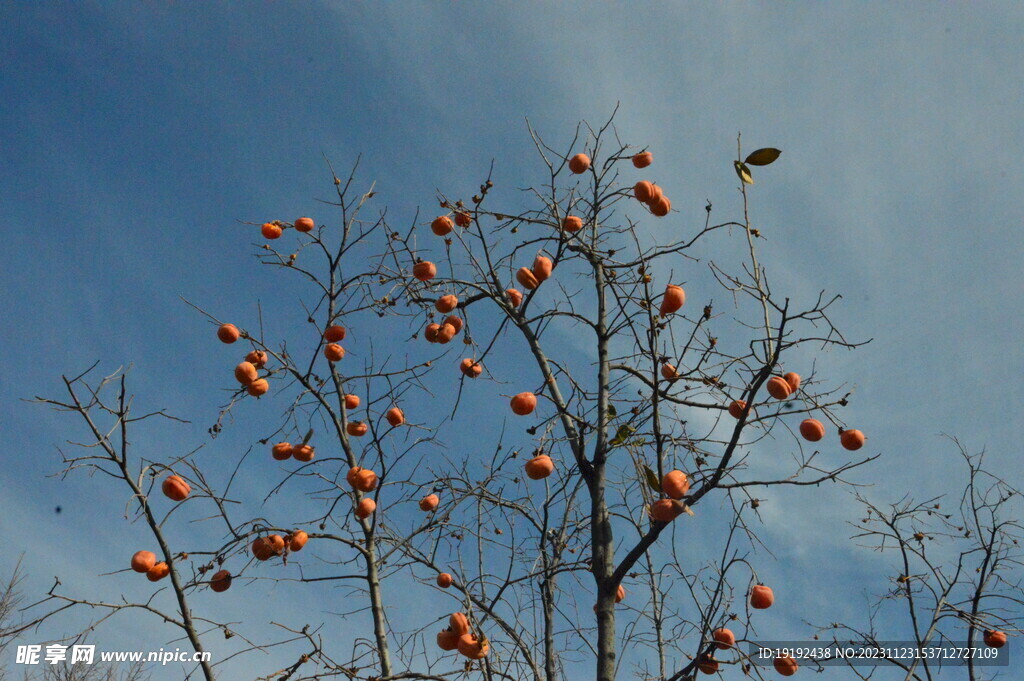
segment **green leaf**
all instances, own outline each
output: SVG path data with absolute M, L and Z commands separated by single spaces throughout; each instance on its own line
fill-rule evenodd
M 774 148 L 762 148 L 751 153 L 745 160 L 746 164 L 757 166 L 766 166 L 777 160 L 782 152 Z
M 642 467 L 647 484 L 655 493 L 659 493 L 663 490 L 657 475 L 650 467 L 642 463 Z
M 734 167 L 739 178 L 746 184 L 754 184 L 750 171 L 745 163 L 738 161 L 734 161 Z
M 619 427 L 614 438 L 609 443 L 610 446 L 618 446 L 624 443 L 626 440 L 636 430 L 631 426 L 623 424 Z
M 613 404 L 609 404 L 607 410 L 607 418 L 615 418 L 617 415 L 617 410 Z

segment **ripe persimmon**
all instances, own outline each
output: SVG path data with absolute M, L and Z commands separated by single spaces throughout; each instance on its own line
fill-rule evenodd
M 638 153 L 632 157 L 632 162 L 635 168 L 641 169 L 650 166 L 653 161 L 653 154 L 649 151 Z
M 144 550 L 140 550 L 133 555 L 131 561 L 131 569 L 136 572 L 141 573 L 146 573 L 157 563 L 155 553 Z
M 741 418 L 743 412 L 746 408 L 746 401 L 742 400 L 736 400 L 731 402 L 728 408 L 728 411 L 730 415 L 737 419 Z
M 354 394 L 344 394 L 344 402 L 346 410 L 353 410 L 358 408 L 361 404 L 361 400 L 359 396 Z
M 449 629 L 454 632 L 459 636 L 465 635 L 470 632 L 470 625 L 468 617 L 464 614 L 460 612 L 449 615 Z
M 345 339 L 347 332 L 345 327 L 338 325 L 331 325 L 324 331 L 324 339 L 329 343 L 337 343 Z
M 751 607 L 758 609 L 768 609 L 774 604 L 774 595 L 771 588 L 762 584 L 757 584 L 751 588 L 749 599 Z
M 581 217 L 571 215 L 564 218 L 562 224 L 562 229 L 567 232 L 577 232 L 584 226 Z
M 459 635 L 449 629 L 445 629 L 437 634 L 437 638 L 436 639 L 438 647 L 445 651 L 452 651 L 457 649 L 458 645 Z
M 453 576 L 448 573 L 439 573 L 436 578 L 436 583 L 439 587 L 444 588 L 448 588 L 452 585 L 453 581 Z
M 788 372 L 783 375 L 783 377 L 789 385 L 791 389 L 791 393 L 797 392 L 800 386 L 801 382 L 801 376 L 794 372 Z
M 581 174 L 585 172 L 590 168 L 591 160 L 589 156 L 583 153 L 578 153 L 569 160 L 569 168 L 572 173 L 577 174 Z
M 161 489 L 164 495 L 174 501 L 178 502 L 182 501 L 188 497 L 191 491 L 190 485 L 180 476 L 172 474 L 163 481 Z
M 305 546 L 308 541 L 308 534 L 302 530 L 296 530 L 286 537 L 287 544 L 290 551 L 295 552 L 300 551 Z
M 429 323 L 424 330 L 424 339 L 431 343 L 438 343 L 438 333 L 440 329 L 440 325 L 436 323 Z
M 366 423 L 357 421 L 350 421 L 345 428 L 349 436 L 356 437 L 363 437 L 368 431 L 368 426 Z
M 268 356 L 267 353 L 261 350 L 252 350 L 245 356 L 245 361 L 253 365 L 258 369 L 263 368 L 268 360 Z
M 788 399 L 792 391 L 789 383 L 782 376 L 774 376 L 768 380 L 766 387 L 769 394 L 774 398 L 780 400 Z
M 324 355 L 329 362 L 337 362 L 344 358 L 346 353 L 343 347 L 336 343 L 329 343 L 324 348 Z
M 257 368 L 251 363 L 247 361 L 243 361 L 236 366 L 234 371 L 234 375 L 237 381 L 243 385 L 249 385 L 258 378 Z
M 217 334 L 219 340 L 226 344 L 230 344 L 236 342 L 240 336 L 240 332 L 236 326 L 230 323 L 226 323 L 218 327 Z
M 421 511 L 428 512 L 434 511 L 439 506 L 439 498 L 437 494 L 432 493 L 423 497 L 419 502 L 419 507 Z
M 223 569 L 213 574 L 210 580 L 210 587 L 213 592 L 224 592 L 230 588 L 232 581 L 232 576 L 230 572 Z
M 393 407 L 387 411 L 385 418 L 392 427 L 397 427 L 403 425 L 405 422 L 404 412 L 398 407 Z
M 279 442 L 271 448 L 272 458 L 279 461 L 283 461 L 292 457 L 292 445 L 288 442 Z
M 261 232 L 264 238 L 270 240 L 274 240 L 278 238 L 282 235 L 282 228 L 276 224 L 268 222 L 263 224 L 261 227 Z
M 659 310 L 661 316 L 665 317 L 678 311 L 685 303 L 685 291 L 679 286 L 670 284 L 666 288 Z
M 528 477 L 533 480 L 539 480 L 547 477 L 554 471 L 554 465 L 552 459 L 547 455 L 541 454 L 530 459 L 525 465 L 525 471 Z
M 816 442 L 821 440 L 825 434 L 825 427 L 818 419 L 809 418 L 802 421 L 799 426 L 799 431 L 803 438 L 811 442 Z
M 672 364 L 668 363 L 664 363 L 661 368 L 661 374 L 664 379 L 668 380 L 672 380 L 678 377 L 678 373 L 676 367 Z
M 509 288 L 511 289 L 506 289 L 505 293 L 508 299 L 511 303 L 512 307 L 517 308 L 522 302 L 523 298 L 523 294 L 515 288 Z
M 378 477 L 376 473 L 370 469 L 356 466 L 351 468 L 347 473 L 346 480 L 354 489 L 364 493 L 368 493 L 376 489 L 378 482 Z
M 672 499 L 682 499 L 689 493 L 690 485 L 687 475 L 681 471 L 677 470 L 672 470 L 664 475 L 662 481 L 662 491 Z
M 246 388 L 248 394 L 255 397 L 259 397 L 265 394 L 269 391 L 269 382 L 265 379 L 258 379 L 250 383 Z
M 438 299 L 435 304 L 437 310 L 442 313 L 449 313 L 456 309 L 458 302 L 458 298 L 452 294 L 447 294 Z
M 469 358 L 464 358 L 460 364 L 460 371 L 469 378 L 474 378 L 478 377 L 482 374 L 483 368 L 480 363 Z
M 528 415 L 533 412 L 537 405 L 537 397 L 531 392 L 523 392 L 514 396 L 510 402 L 513 413 L 521 416 Z
M 664 196 L 663 191 L 661 187 L 653 183 L 650 197 L 645 203 L 650 207 L 657 203 Z
M 721 649 L 729 648 L 735 646 L 736 639 L 734 634 L 729 628 L 720 628 L 713 631 L 712 638 L 716 643 L 718 648 Z
M 446 344 L 452 340 L 457 333 L 457 330 L 455 326 L 447 322 L 441 324 L 435 335 L 436 342 L 440 344 Z
M 313 460 L 315 456 L 315 449 L 308 444 L 299 443 L 293 446 L 292 451 L 292 456 L 298 461 L 305 463 L 307 463 Z
M 716 673 L 719 669 L 719 662 L 706 653 L 702 653 L 698 659 L 698 669 L 703 673 L 708 675 Z
M 308 217 L 300 217 L 294 221 L 294 227 L 298 232 L 307 233 L 311 231 L 315 228 L 315 224 L 314 220 Z
M 652 519 L 663 522 L 671 522 L 683 512 L 683 504 L 675 499 L 660 499 L 651 504 L 649 508 L 649 514 Z
M 626 592 L 623 586 L 620 584 L 617 589 L 615 600 L 616 603 L 620 603 L 624 600 L 626 596 Z
M 516 276 L 518 283 L 528 290 L 536 289 L 540 283 L 532 271 L 526 267 L 521 267 L 517 272 Z
M 657 201 L 650 204 L 650 209 L 653 215 L 660 217 L 667 216 L 671 210 L 671 202 L 667 197 L 663 195 Z
M 250 545 L 250 549 L 254 557 L 260 561 L 266 561 L 273 557 L 275 553 L 273 546 L 266 537 L 257 537 Z
M 362 519 L 366 519 L 376 511 L 376 503 L 371 497 L 365 497 L 358 502 L 354 512 L 357 518 Z
M 471 214 L 464 212 L 456 212 L 455 215 L 454 221 L 457 226 L 464 228 L 470 226 L 471 222 Z
M 538 282 L 542 282 L 550 277 L 553 269 L 552 261 L 548 258 L 539 254 L 533 263 L 532 272 Z
M 437 270 L 435 264 L 429 261 L 420 261 L 415 264 L 413 268 L 413 277 L 420 281 L 428 281 L 436 276 Z
M 643 203 L 646 203 L 650 201 L 654 195 L 654 185 L 648 181 L 640 181 L 635 184 L 633 190 L 633 194 L 635 198 Z
M 774 659 L 773 665 L 777 673 L 786 677 L 794 675 L 798 669 L 798 664 L 796 660 L 788 654 L 783 653 Z
M 997 648 L 1001 648 L 1006 644 L 1008 639 L 1006 633 L 1001 631 L 986 630 L 983 635 L 984 642 L 988 647 Z
M 456 335 L 462 330 L 463 326 L 463 321 L 459 316 L 451 315 L 446 317 L 443 324 L 448 324 L 454 327 Z
M 169 575 L 170 569 L 167 563 L 162 561 L 157 563 L 147 571 L 147 578 L 152 582 L 160 581 L 161 580 Z
M 490 651 L 489 643 L 485 638 L 481 638 L 471 632 L 460 636 L 458 643 L 458 649 L 461 654 L 469 659 L 476 660 L 482 659 L 488 655 Z
M 854 429 L 841 431 L 840 438 L 841 444 L 846 450 L 855 451 L 859 449 L 864 445 L 866 438 L 860 430 Z
M 447 216 L 439 216 L 432 221 L 431 225 L 431 229 L 434 234 L 438 236 L 445 236 L 452 232 L 453 226 L 452 220 Z
M 265 541 L 275 555 L 279 555 L 284 552 L 285 544 L 283 537 L 278 534 L 271 534 L 265 538 Z

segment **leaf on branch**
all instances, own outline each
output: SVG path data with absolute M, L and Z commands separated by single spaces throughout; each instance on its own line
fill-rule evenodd
M 750 171 L 745 163 L 738 161 L 734 161 L 734 166 L 737 174 L 744 184 L 754 184 Z
M 683 512 L 692 517 L 696 516 L 695 515 L 695 514 L 689 506 L 683 503 L 682 508 Z
M 613 404 L 609 404 L 607 411 L 607 418 L 615 418 L 617 415 L 617 410 Z
M 656 493 L 660 493 L 662 489 L 661 485 L 656 473 L 651 468 L 645 464 L 642 464 L 643 473 L 649 488 Z
M 635 432 L 635 428 L 625 424 L 619 427 L 614 438 L 608 444 L 613 447 L 621 445 L 625 442 L 627 438 Z
M 782 152 L 774 148 L 763 148 L 755 151 L 748 155 L 744 162 L 749 165 L 760 166 L 768 165 L 777 160 Z

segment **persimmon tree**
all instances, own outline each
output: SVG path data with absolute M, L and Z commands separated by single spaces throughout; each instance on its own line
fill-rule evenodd
M 153 579 L 150 599 L 107 602 L 68 592 L 59 583 L 27 612 L 18 633 L 72 609 L 88 609 L 105 619 L 129 611 L 163 622 L 198 652 L 215 633 L 226 654 L 188 669 L 195 678 L 229 678 L 232 664 L 258 665 L 264 678 L 448 679 L 470 671 L 488 678 L 554 681 L 582 664 L 601 681 L 625 675 L 676 680 L 737 665 L 757 675 L 738 644 L 771 619 L 772 590 L 758 580 L 758 508 L 767 489 L 791 484 L 821 497 L 874 456 L 847 454 L 864 446 L 864 436 L 840 416 L 851 394 L 817 371 L 830 349 L 855 349 L 832 321 L 837 296 L 820 295 L 798 304 L 774 291 L 758 249 L 770 227 L 754 227 L 748 202 L 754 169 L 780 157 L 771 147 L 745 154 L 737 137 L 738 219 L 716 222 L 708 205 L 672 206 L 672 178 L 658 177 L 655 153 L 623 143 L 610 120 L 598 129 L 582 124 L 565 149 L 555 149 L 530 128 L 541 178 L 525 191 L 502 191 L 492 168 L 476 188 L 439 190 L 435 211 L 399 219 L 384 209 L 374 184 L 360 186 L 357 171 L 331 176 L 335 190 L 316 218 L 245 223 L 258 240 L 258 264 L 300 281 L 307 292 L 293 303 L 300 323 L 276 324 L 262 311 L 252 320 L 193 301 L 212 344 L 224 343 L 222 372 L 231 391 L 203 447 L 162 457 L 136 455 L 133 432 L 175 415 L 136 408 L 124 371 L 97 379 L 93 370 L 64 378 L 64 394 L 39 401 L 78 416 L 87 434 L 80 451 L 65 453 L 66 474 L 89 470 L 128 508 L 127 520 L 144 524 L 153 539 L 100 569 L 124 569 L 112 579 Z M 291 590 L 321 590 L 325 613 L 251 610 L 245 621 L 230 623 L 191 605 L 199 595 L 236 600 L 269 582 Z M 246 453 L 218 452 L 219 437 L 251 415 L 257 433 Z M 240 497 L 242 472 L 256 470 L 263 497 Z M 430 613 L 411 602 L 449 602 Z M 341 637 L 328 633 L 338 616 L 345 622 Z M 286 509 L 265 510 L 286 495 Z

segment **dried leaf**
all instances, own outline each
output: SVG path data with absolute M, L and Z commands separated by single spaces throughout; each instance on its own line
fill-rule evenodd
M 609 443 L 610 446 L 618 446 L 624 443 L 628 437 L 635 432 L 635 428 L 624 424 L 619 427 L 614 438 Z
M 734 161 L 734 167 L 738 176 L 739 176 L 743 183 L 748 184 L 754 184 L 750 171 L 746 164 L 739 161 Z
M 617 410 L 613 404 L 609 404 L 607 410 L 607 414 L 608 418 L 615 418 L 617 415 Z
M 751 153 L 745 160 L 746 164 L 757 166 L 763 166 L 768 165 L 777 160 L 782 152 L 774 148 L 762 148 Z
M 687 514 L 692 517 L 696 515 L 695 514 L 689 506 L 685 504 L 683 504 L 683 512 Z
M 642 463 L 642 467 L 646 482 L 650 489 L 656 493 L 661 493 L 661 485 L 657 475 L 650 467 Z

